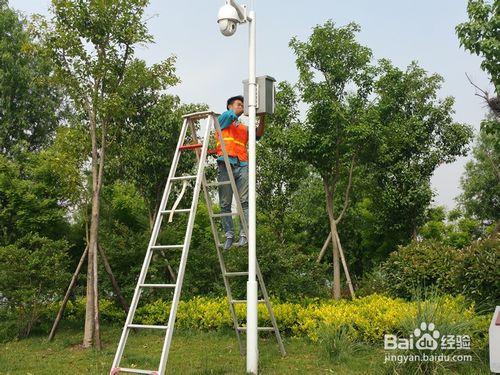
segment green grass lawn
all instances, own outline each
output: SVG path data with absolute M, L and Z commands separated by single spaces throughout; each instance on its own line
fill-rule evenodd
M 102 330 L 103 350 L 99 351 L 82 349 L 80 345 L 82 338 L 82 330 L 63 328 L 52 343 L 48 343 L 45 336 L 36 337 L 0 344 L 0 374 L 108 374 L 110 369 L 120 332 L 120 328 L 103 326 Z M 388 373 L 388 368 L 383 364 L 384 354 L 382 349 L 368 348 L 335 364 L 330 362 L 320 346 L 304 338 L 285 338 L 287 357 L 281 357 L 276 341 L 273 336 L 265 336 L 260 339 L 260 369 L 262 374 L 380 374 Z M 167 374 L 245 374 L 245 359 L 240 355 L 235 335 L 228 332 L 204 332 L 194 331 L 184 332 L 176 331 L 174 335 L 167 368 Z M 150 369 L 157 369 L 163 338 L 159 333 L 140 332 L 130 334 L 127 348 L 122 366 Z M 472 372 L 470 368 L 463 373 L 489 373 L 484 364 Z

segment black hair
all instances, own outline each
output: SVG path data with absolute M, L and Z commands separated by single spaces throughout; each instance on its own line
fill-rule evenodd
M 228 109 L 229 105 L 231 105 L 234 101 L 239 100 L 244 103 L 244 97 L 242 95 L 238 95 L 236 96 L 230 97 L 227 101 L 226 109 Z

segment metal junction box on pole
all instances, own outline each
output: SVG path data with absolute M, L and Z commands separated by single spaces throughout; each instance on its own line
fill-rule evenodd
M 275 84 L 274 86 L 275 78 L 265 75 L 264 76 L 256 77 L 257 89 L 257 109 L 256 111 L 257 115 L 262 114 L 273 114 L 275 109 Z M 248 116 L 249 95 L 249 91 L 248 80 L 243 80 L 244 90 L 244 114 Z

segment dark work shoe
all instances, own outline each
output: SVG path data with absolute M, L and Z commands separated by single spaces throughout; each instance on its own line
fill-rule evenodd
M 248 243 L 248 241 L 246 237 L 244 236 L 240 236 L 239 240 L 237 244 L 238 247 L 242 247 L 247 245 Z
M 227 238 L 226 237 L 226 242 L 224 244 L 223 248 L 224 250 L 228 250 L 233 244 L 233 238 L 231 237 Z

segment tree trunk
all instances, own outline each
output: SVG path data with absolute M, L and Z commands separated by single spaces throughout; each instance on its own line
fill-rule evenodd
M 93 271 L 93 262 L 94 252 L 89 246 L 89 250 L 87 258 L 87 275 L 86 296 L 86 300 L 85 323 L 84 332 L 83 347 L 91 347 L 93 343 L 94 329 L 94 304 Z
M 87 279 L 87 294 L 85 321 L 85 327 L 83 343 L 83 347 L 89 347 L 94 346 L 101 349 L 99 319 L 97 255 L 98 249 L 98 236 L 100 212 L 100 193 L 102 185 L 104 168 L 104 156 L 106 127 L 104 122 L 101 123 L 101 131 L 100 152 L 98 152 L 97 131 L 97 117 L 94 108 L 88 108 L 92 149 L 92 205 L 90 225 L 88 262 Z M 99 82 L 96 82 L 96 93 L 99 86 Z
M 343 266 L 347 284 L 349 288 L 351 296 L 354 300 L 355 295 L 347 264 L 345 260 L 344 254 L 338 233 L 337 231 L 336 239 L 338 246 L 340 258 Z M 316 261 L 318 263 L 320 263 L 331 240 L 333 245 L 333 241 L 332 236 L 330 232 L 320 252 Z
M 94 281 L 93 285 L 94 291 L 94 310 L 93 308 L 94 315 L 94 346 L 100 351 L 102 347 L 101 344 L 100 335 L 99 312 L 98 286 L 98 253 L 97 251 L 98 243 L 96 242 L 95 246 L 93 262 Z
M 333 246 L 333 284 L 332 293 L 334 299 L 340 299 L 341 294 L 340 283 L 340 256 L 337 241 L 333 240 L 332 242 Z M 323 179 L 325 192 L 326 200 L 327 211 L 329 219 L 330 225 L 330 229 L 334 239 L 336 238 L 337 234 L 337 229 L 334 217 L 333 194 L 330 190 L 326 181 Z
M 96 318 L 98 318 L 98 311 L 95 310 L 98 308 L 98 290 L 97 286 L 98 282 L 97 277 L 97 244 L 98 230 L 99 208 L 99 198 L 97 189 L 95 188 L 92 199 L 92 213 L 91 218 L 88 261 L 87 280 L 87 294 L 85 321 L 85 326 L 83 346 L 86 347 L 90 347 L 95 345 L 100 341 L 99 336 L 99 332 Z
M 338 231 L 336 233 L 336 243 L 338 244 L 338 248 L 344 271 L 346 279 L 346 282 L 348 286 L 352 299 L 355 299 L 355 295 L 354 290 L 347 265 L 342 247 L 339 236 Z

